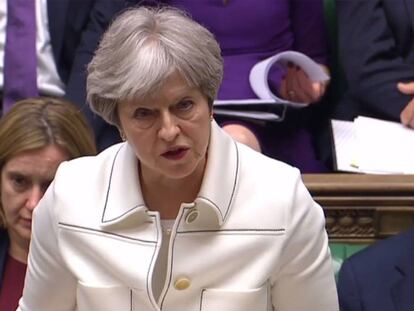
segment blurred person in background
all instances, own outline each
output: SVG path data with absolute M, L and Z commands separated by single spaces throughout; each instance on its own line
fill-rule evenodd
M 340 311 L 413 311 L 414 303 L 414 228 L 397 235 L 375 243 L 345 260 L 340 270 L 338 282 L 338 291 L 340 307 Z
M 338 35 L 340 56 L 348 87 L 342 99 L 334 109 L 334 117 L 338 119 L 351 120 L 360 115 L 398 122 L 414 129 L 414 1 L 406 0 L 377 0 L 357 1 L 339 0 L 336 2 L 338 19 Z
M 96 149 L 92 132 L 85 119 L 74 105 L 60 99 L 42 97 L 23 100 L 16 103 L 0 120 L 0 277 L 0 311 L 15 311 L 22 293 L 31 236 L 32 214 L 34 209 L 50 184 L 60 163 L 77 157 L 96 154 Z

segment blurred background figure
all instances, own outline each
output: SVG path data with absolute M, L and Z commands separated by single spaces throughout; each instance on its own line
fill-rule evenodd
M 106 10 L 114 11 L 109 7 L 120 1 L 108 0 L 101 1 L 95 0 L 1 0 L 0 4 L 0 115 L 10 109 L 16 101 L 31 97 L 42 96 L 65 97 L 83 109 L 86 96 L 86 84 L 85 80 L 87 61 L 77 51 L 86 49 L 92 51 L 97 47 L 101 33 L 96 31 L 96 25 L 106 28 L 105 20 L 102 20 L 101 9 L 95 10 L 94 16 L 90 15 L 95 4 L 101 2 Z M 90 123 L 97 127 L 102 135 L 95 138 L 100 145 L 105 147 L 120 140 L 118 132 L 91 114 L 87 109 L 86 113 Z M 83 39 L 81 39 L 86 29 L 88 30 Z
M 39 95 L 58 96 L 65 96 L 66 85 L 70 78 L 76 50 L 80 42 L 82 32 L 89 22 L 89 14 L 96 0 L 6 0 L 0 2 L 0 89 L 2 94 L 3 112 L 7 111 L 16 101 Z
M 414 228 L 408 231 L 376 243 L 352 256 L 344 262 L 340 271 L 338 283 L 338 290 L 340 306 L 340 311 L 413 311 L 414 303 Z
M 31 234 L 32 212 L 53 179 L 57 168 L 61 162 L 78 157 L 97 154 L 92 132 L 85 119 L 71 103 L 62 100 L 43 97 L 24 100 L 16 103 L 0 120 L 0 171 L 1 175 L 0 184 L 0 310 L 5 311 L 16 310 L 22 292 L 25 274 Z
M 338 0 L 336 3 L 337 7 L 339 38 L 339 47 L 342 63 L 348 86 L 346 94 L 335 109 L 334 116 L 339 119 L 352 120 L 359 115 L 363 115 L 402 123 L 414 128 L 414 1 L 402 0 L 380 0 L 358 1 Z

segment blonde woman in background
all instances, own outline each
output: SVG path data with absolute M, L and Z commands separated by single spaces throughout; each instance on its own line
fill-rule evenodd
M 93 135 L 84 118 L 75 106 L 63 100 L 43 97 L 24 100 L 16 103 L 9 112 L 0 119 L 0 171 L 1 175 L 0 184 L 0 311 L 15 311 L 22 293 L 31 236 L 32 212 L 53 179 L 58 166 L 63 161 L 86 155 L 96 155 L 96 149 Z

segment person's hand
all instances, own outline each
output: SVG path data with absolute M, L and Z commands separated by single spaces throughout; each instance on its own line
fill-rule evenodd
M 400 115 L 400 117 L 401 123 L 412 128 L 414 128 L 414 98 L 412 98 L 405 108 L 403 110 Z M 399 91 L 404 94 L 414 96 L 414 82 L 409 82 L 407 83 L 398 83 L 397 86 Z
M 322 82 L 312 82 L 304 71 L 299 67 L 293 64 L 289 63 L 286 74 L 281 83 L 279 93 L 282 98 L 290 101 L 304 103 L 313 103 L 319 101 L 324 94 L 326 89 L 326 83 Z

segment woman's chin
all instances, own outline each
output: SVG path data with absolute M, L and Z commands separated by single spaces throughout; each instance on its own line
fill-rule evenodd
M 181 180 L 186 179 L 192 176 L 192 175 L 196 175 L 197 168 L 197 164 L 195 163 L 190 163 L 186 162 L 188 163 L 183 163 L 176 165 L 165 167 L 161 172 L 166 178 L 174 180 Z

